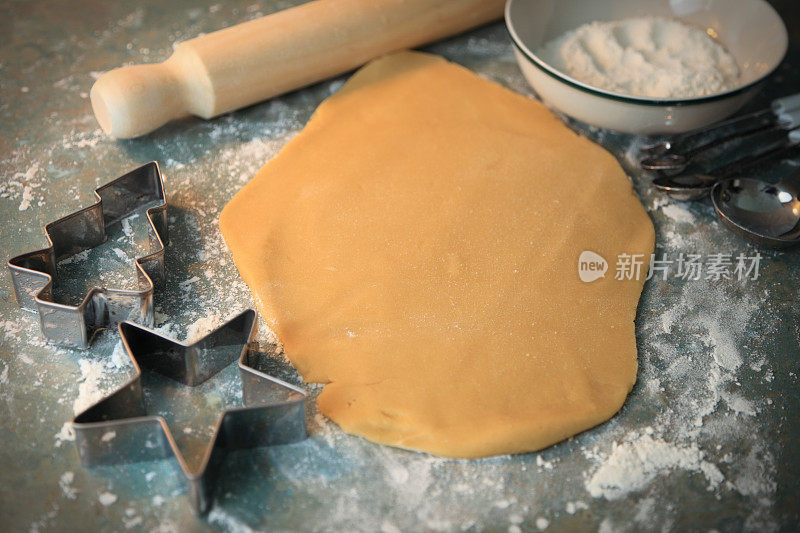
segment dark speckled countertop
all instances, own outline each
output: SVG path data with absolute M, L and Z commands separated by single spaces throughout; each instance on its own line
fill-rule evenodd
M 18 310 L 8 274 L 0 279 L 0 518 L 3 531 L 187 531 L 191 530 L 350 531 L 662 531 L 800 530 L 800 348 L 800 263 L 797 252 L 763 252 L 758 280 L 652 279 L 646 284 L 637 319 L 640 368 L 637 384 L 621 412 L 607 423 L 538 453 L 459 462 L 380 446 L 343 433 L 309 404 L 309 439 L 301 444 L 238 452 L 229 457 L 215 506 L 206 518 L 193 517 L 170 461 L 82 469 L 67 423 L 77 411 L 124 381 L 130 371 L 114 332 L 103 332 L 88 352 L 56 348 L 42 343 L 35 315 Z M 169 56 L 173 43 L 290 6 L 295 2 L 212 1 L 60 2 L 55 0 L 2 2 L 0 8 L 0 250 L 6 258 L 45 245 L 42 225 L 93 201 L 92 188 L 152 159 L 161 162 L 169 204 L 168 288 L 156 297 L 158 328 L 181 338 L 197 335 L 253 303 L 219 236 L 216 219 L 224 203 L 301 128 L 317 105 L 341 86 L 343 76 L 210 121 L 187 118 L 137 140 L 114 141 L 103 136 L 92 116 L 87 94 L 98 74 L 121 64 L 160 61 Z M 708 203 L 670 203 L 655 194 L 630 162 L 641 139 L 572 125 L 620 157 L 657 229 L 657 252 L 675 260 L 679 253 L 753 255 L 758 251 L 719 226 Z M 114 229 L 108 243 L 61 266 L 58 301 L 75 302 L 91 285 L 130 286 L 135 282 L 130 259 L 139 253 L 145 229 L 142 216 L 131 217 Z M 235 372 L 225 372 L 199 395 L 162 387 L 150 394 L 152 408 L 165 408 L 182 445 L 191 450 L 201 446 L 214 413 L 239 401 Z M 517 68 L 503 24 L 497 23 L 426 48 L 514 90 L 533 96 Z M 790 29 L 791 49 L 785 62 L 747 110 L 800 87 L 800 2 L 774 1 Z M 298 374 L 278 355 L 273 372 L 298 384 Z M 788 170 L 786 166 L 761 171 L 766 175 Z M 262 323 L 262 341 L 271 340 Z

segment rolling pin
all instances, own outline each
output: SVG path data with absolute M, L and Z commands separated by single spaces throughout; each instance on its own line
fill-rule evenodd
M 422 45 L 478 26 L 501 17 L 505 0 L 317 0 L 177 44 L 172 55 L 162 63 L 121 67 L 105 73 L 95 82 L 90 94 L 94 114 L 103 130 L 114 138 L 131 138 L 148 133 L 176 118 L 193 115 L 208 119 L 348 71 L 388 52 Z

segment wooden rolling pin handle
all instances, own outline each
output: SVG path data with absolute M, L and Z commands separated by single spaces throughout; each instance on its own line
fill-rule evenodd
M 232 111 L 347 71 L 388 52 L 417 46 L 461 32 L 498 18 L 502 15 L 504 0 L 316 0 L 305 4 L 180 43 L 168 60 L 160 64 L 124 67 L 108 72 L 98 79 L 91 91 L 91 102 L 100 125 L 111 137 L 128 138 L 147 133 L 173 119 L 190 114 L 208 118 Z
M 90 98 L 94 113 L 102 129 L 108 134 L 117 138 L 129 138 L 139 136 L 154 130 L 172 120 L 191 114 L 185 102 L 183 84 L 177 73 L 168 62 L 145 65 L 127 66 L 115 69 L 101 76 L 91 89 Z

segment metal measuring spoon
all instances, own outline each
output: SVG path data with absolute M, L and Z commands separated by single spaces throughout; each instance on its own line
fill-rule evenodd
M 656 189 L 674 199 L 681 201 L 687 201 L 699 198 L 707 194 L 714 186 L 718 182 L 720 178 L 707 174 L 691 174 L 687 175 L 661 177 L 652 181 L 653 185 Z
M 778 184 L 773 184 L 757 179 L 731 178 L 720 181 L 712 188 L 711 196 L 715 211 L 720 221 L 728 228 L 747 240 L 763 246 L 778 248 L 784 248 L 800 244 L 800 173 L 795 172 L 792 176 L 785 178 Z
M 796 151 L 799 138 L 790 138 L 771 145 L 756 153 L 745 156 L 704 174 L 689 174 L 674 176 L 666 176 L 654 179 L 652 183 L 656 189 L 674 199 L 681 201 L 687 201 L 701 198 L 710 192 L 717 182 L 731 177 L 742 172 L 748 167 L 774 158 L 778 156 L 787 156 Z

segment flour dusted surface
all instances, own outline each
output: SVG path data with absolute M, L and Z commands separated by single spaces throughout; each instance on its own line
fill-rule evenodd
M 541 58 L 559 70 L 580 81 L 606 90 L 635 96 L 657 98 L 684 98 L 708 95 L 728 91 L 735 87 L 739 78 L 739 69 L 734 58 L 724 48 L 704 31 L 675 20 L 655 17 L 644 17 L 608 22 L 594 22 L 586 24 L 551 41 L 537 52 Z
M 342 432 L 310 403 L 309 439 L 301 445 L 250 450 L 230 455 L 226 490 L 206 520 L 221 531 L 290 530 L 290 517 L 301 516 L 318 531 L 413 531 L 506 530 L 536 531 L 539 517 L 550 521 L 547 531 L 561 531 L 577 524 L 591 530 L 631 531 L 664 528 L 676 531 L 690 519 L 693 529 L 777 530 L 794 489 L 774 485 L 789 477 L 791 466 L 782 456 L 780 442 L 798 413 L 785 391 L 798 387 L 798 365 L 779 348 L 775 317 L 785 316 L 799 289 L 796 276 L 771 284 L 775 270 L 794 263 L 790 254 L 774 254 L 764 261 L 765 281 L 741 287 L 741 294 L 717 284 L 685 282 L 689 303 L 656 278 L 641 308 L 644 340 L 635 396 L 617 420 L 538 454 L 471 461 L 453 461 L 376 446 Z M 28 135 L 0 154 L 9 179 L 0 186 L 0 198 L 11 214 L 1 229 L 7 257 L 45 243 L 41 225 L 54 219 L 52 196 L 64 214 L 94 202 L 93 187 L 136 165 L 145 152 L 162 164 L 171 209 L 169 261 L 182 266 L 169 281 L 155 322 L 181 340 L 193 338 L 188 329 L 208 316 L 227 317 L 252 303 L 221 241 L 215 221 L 222 204 L 302 127 L 319 101 L 340 87 L 344 77 L 213 121 L 188 120 L 130 147 L 108 140 L 97 127 L 84 95 L 101 68 L 94 50 L 110 53 L 120 41 L 120 58 L 108 58 L 108 64 L 161 61 L 171 52 L 171 42 L 238 21 L 231 9 L 253 18 L 252 2 L 214 3 L 210 6 L 174 4 L 176 19 L 160 9 L 118 5 L 98 20 L 100 36 L 63 31 L 37 35 L 37 25 L 21 26 L 12 38 L 43 44 L 53 39 L 63 52 L 76 39 L 80 50 L 54 62 L 50 54 L 33 61 L 26 56 L 25 77 L 51 72 L 54 87 L 40 117 L 36 103 L 49 85 L 9 78 L 7 120 L 21 124 L 37 118 Z M 36 315 L 18 310 L 14 297 L 5 298 L 0 326 L 0 364 L 0 401 L 4 402 L 5 450 L 24 454 L 41 467 L 33 479 L 22 461 L 10 461 L 4 470 L 4 486 L 15 487 L 6 529 L 28 531 L 64 530 L 88 512 L 101 513 L 108 530 L 165 532 L 191 528 L 185 522 L 186 500 L 170 461 L 88 469 L 81 468 L 69 425 L 80 384 L 95 370 L 80 359 L 107 365 L 98 387 L 107 392 L 128 380 L 128 358 L 111 361 L 119 337 L 111 330 L 98 337 L 89 353 L 62 349 L 43 343 Z M 685 203 L 672 210 L 649 190 L 649 181 L 630 171 L 657 226 L 660 246 L 670 254 L 751 251 L 715 223 L 711 206 Z M 616 500 L 592 496 L 585 486 L 590 479 L 609 481 L 606 463 L 650 444 L 642 430 L 652 425 L 651 439 L 681 450 L 697 448 L 726 478 L 712 492 L 704 473 L 691 469 L 692 461 L 660 470 L 647 486 L 634 485 L 635 475 L 620 486 L 628 495 Z M 429 48 L 523 94 L 532 94 L 517 66 L 504 26 L 499 23 Z M 743 362 L 735 371 L 718 365 L 713 353 L 729 344 L 725 337 L 711 339 L 704 325 L 721 316 Z M 118 261 L 111 249 L 95 279 L 116 287 L 136 280 L 131 261 Z M 647 141 L 602 131 L 585 133 L 628 154 L 626 168 L 634 168 L 635 145 Z M 722 505 L 729 510 L 730 527 L 720 528 L 711 512 L 686 515 L 680 511 L 689 505 L 710 510 Z M 732 410 L 726 397 L 733 393 L 753 404 L 756 416 Z M 154 17 L 170 18 L 170 31 L 136 33 Z M 32 193 L 29 207 L 19 212 L 26 185 Z M 106 508 L 98 500 L 106 491 L 118 498 Z M 13 86 L 19 81 L 31 87 L 17 98 Z M 283 361 L 278 377 L 296 380 Z M 82 273 L 92 273 L 93 259 L 84 256 Z M 112 238 L 108 244 L 134 255 L 132 249 Z M 32 395 L 54 394 L 48 401 L 31 401 Z M 262 321 L 258 331 L 263 342 L 269 331 Z M 146 226 L 141 215 L 130 224 Z M 139 517 L 143 523 L 126 530 Z M 322 388 L 310 387 L 314 398 Z M 583 450 L 598 451 L 592 459 Z

